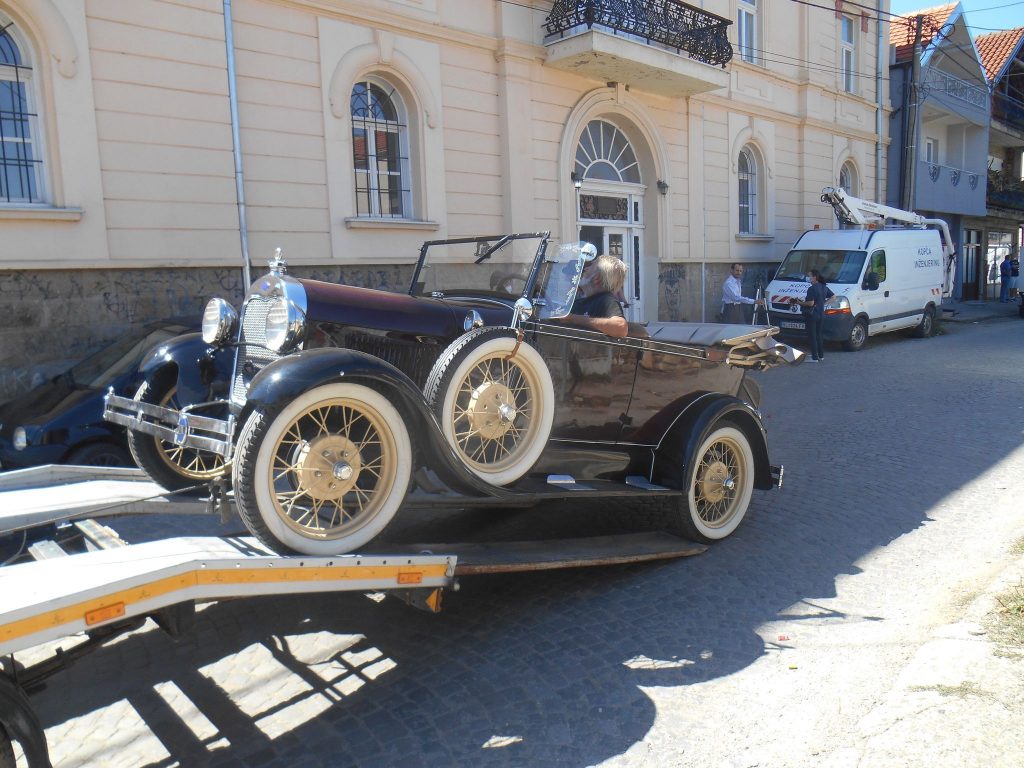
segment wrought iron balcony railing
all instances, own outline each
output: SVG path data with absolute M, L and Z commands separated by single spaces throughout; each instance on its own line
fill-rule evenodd
M 681 54 L 685 52 L 691 58 L 707 64 L 723 66 L 733 57 L 733 50 L 727 36 L 727 29 L 731 21 L 676 0 L 556 0 L 546 21 L 546 43 L 573 34 L 582 29 L 598 29 L 644 41 L 648 44 L 658 44 Z
M 989 93 L 986 88 L 970 83 L 934 67 L 926 67 L 923 72 L 922 85 L 925 93 L 931 91 L 941 93 L 979 109 L 986 109 L 989 97 Z

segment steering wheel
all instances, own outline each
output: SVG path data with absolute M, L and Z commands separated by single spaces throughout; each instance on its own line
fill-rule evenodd
M 496 290 L 506 293 L 513 296 L 521 296 L 526 286 L 527 278 L 517 275 L 507 275 L 497 283 Z M 515 287 L 518 283 L 518 289 Z

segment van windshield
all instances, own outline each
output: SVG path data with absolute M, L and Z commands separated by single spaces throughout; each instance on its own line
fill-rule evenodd
M 775 279 L 790 281 L 806 281 L 806 276 L 810 270 L 817 269 L 828 284 L 853 284 L 859 281 L 866 255 L 866 251 L 822 250 L 794 250 L 789 252 L 777 271 Z

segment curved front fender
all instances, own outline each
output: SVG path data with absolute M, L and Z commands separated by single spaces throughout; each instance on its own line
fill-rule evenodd
M 389 363 L 366 353 L 342 348 L 315 348 L 287 356 L 267 365 L 252 380 L 247 395 L 246 412 L 257 407 L 267 410 L 276 410 L 308 390 L 321 385 L 344 382 L 356 382 L 385 394 L 403 415 L 422 463 L 433 469 L 451 489 L 474 494 L 505 496 L 508 492 L 485 483 L 465 468 L 445 439 L 435 415 L 427 403 L 421 390 L 407 375 Z
M 742 430 L 749 440 L 755 461 L 754 487 L 765 491 L 774 487 L 768 453 L 766 433 L 758 413 L 746 403 L 730 395 L 709 394 L 694 401 L 678 417 L 656 450 L 656 456 L 665 459 L 678 451 L 682 456 L 684 466 L 690 466 L 704 440 L 722 418 L 732 421 Z
M 173 365 L 177 372 L 177 399 L 183 405 L 209 401 L 226 397 L 228 391 L 234 359 L 234 347 L 214 347 L 204 342 L 200 333 L 194 332 L 175 337 L 161 344 L 146 355 L 140 364 L 139 369 L 146 381 L 150 381 L 164 369 Z

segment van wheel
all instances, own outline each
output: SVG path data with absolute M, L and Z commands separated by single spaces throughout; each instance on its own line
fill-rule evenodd
M 934 333 L 935 308 L 930 306 L 925 308 L 921 321 L 914 331 L 914 335 L 919 338 L 928 338 Z
M 856 320 L 844 347 L 847 351 L 854 352 L 860 351 L 866 343 L 868 337 L 867 324 L 863 317 Z

